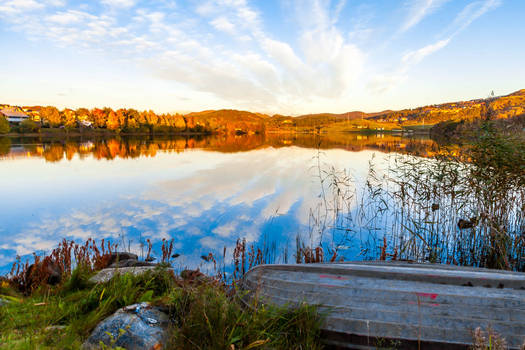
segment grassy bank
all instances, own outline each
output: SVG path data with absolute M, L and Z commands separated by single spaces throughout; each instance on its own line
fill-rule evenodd
M 54 286 L 43 284 L 28 294 L 23 294 L 10 282 L 3 280 L 0 289 L 0 297 L 8 302 L 0 308 L 0 349 L 79 349 L 83 342 L 98 323 L 124 306 L 140 302 L 149 302 L 164 309 L 170 317 L 169 337 L 166 349 L 320 349 L 319 319 L 315 308 L 306 305 L 294 310 L 269 306 L 245 307 L 240 299 L 243 293 L 234 287 L 210 278 L 200 279 L 182 278 L 174 275 L 172 271 L 160 267 L 141 276 L 117 275 L 107 283 L 90 284 L 89 279 L 93 272 L 85 268 L 76 268 L 61 284 Z

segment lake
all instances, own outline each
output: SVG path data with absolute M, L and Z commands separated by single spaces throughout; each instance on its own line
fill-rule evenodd
M 0 138 L 0 170 L 2 186 L 0 205 L 0 274 L 8 272 L 17 255 L 24 257 L 49 252 L 64 238 L 82 242 L 89 238 L 108 239 L 143 256 L 146 238 L 153 243 L 153 256 L 159 257 L 162 239 L 174 240 L 173 252 L 181 255 L 174 261 L 176 266 L 210 268 L 201 256 L 211 253 L 221 257 L 225 246 L 229 255 L 238 238 L 245 238 L 248 244 L 267 246 L 274 262 L 292 260 L 298 234 L 305 239 L 318 239 L 314 232 L 319 226 L 320 212 L 330 184 L 320 182 L 328 171 L 343 171 L 350 175 L 356 188 L 362 186 L 369 171 L 369 163 L 386 164 L 393 154 L 410 154 L 414 157 L 429 156 L 437 150 L 434 142 L 427 139 L 408 139 L 392 135 L 337 134 L 333 135 L 254 135 L 163 138 L 139 137 L 130 138 L 53 140 Z M 362 255 L 362 244 L 340 244 L 340 255 L 347 259 L 359 259 Z

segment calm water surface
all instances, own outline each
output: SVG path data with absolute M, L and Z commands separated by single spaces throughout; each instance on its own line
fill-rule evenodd
M 238 237 L 244 237 L 250 243 L 261 244 L 271 242 L 277 254 L 287 247 L 292 251 L 296 235 L 307 233 L 311 224 L 310 212 L 320 201 L 319 165 L 323 168 L 348 169 L 358 184 L 367 174 L 369 161 L 382 162 L 393 152 L 408 152 L 419 155 L 430 154 L 435 146 L 431 140 L 411 140 L 389 135 L 370 136 L 353 134 L 330 136 L 253 136 L 161 139 L 59 140 L 0 139 L 0 172 L 2 193 L 0 199 L 0 273 L 7 272 L 16 256 L 29 256 L 33 253 L 49 252 L 63 238 L 83 241 L 89 238 L 108 238 L 130 246 L 133 251 L 141 253 L 140 243 L 149 238 L 154 244 L 153 255 L 159 256 L 161 239 L 174 239 L 174 252 L 182 255 L 175 261 L 179 266 L 196 267 L 205 264 L 199 256 L 211 253 L 222 255 L 223 246 L 231 249 Z M 356 258 L 359 248 L 345 251 L 346 258 Z

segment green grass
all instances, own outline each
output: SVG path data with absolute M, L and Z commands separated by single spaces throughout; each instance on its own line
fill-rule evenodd
M 176 321 L 177 326 L 172 334 L 170 345 L 176 349 L 251 349 L 255 348 L 268 349 L 321 349 L 320 340 L 320 320 L 317 314 L 315 307 L 304 305 L 294 309 L 267 305 L 254 305 L 245 308 L 238 298 L 240 293 L 236 293 L 232 300 L 227 294 L 227 290 L 208 285 L 202 285 L 197 287 L 175 289 L 168 297 L 168 303 L 171 315 Z
M 429 132 L 432 128 L 433 126 L 433 124 L 427 124 L 425 125 L 405 125 L 404 124 L 403 129 L 416 131 L 420 132 L 425 131 Z
M 76 269 L 62 285 L 55 287 L 42 287 L 28 297 L 18 293 L 4 282 L 0 285 L 0 297 L 10 301 L 0 308 L 0 349 L 79 349 L 82 343 L 98 323 L 124 306 L 144 301 L 167 308 L 173 321 L 169 333 L 168 349 L 320 349 L 320 319 L 314 307 L 304 305 L 298 308 L 263 306 L 246 307 L 241 301 L 242 292 L 220 283 L 205 283 L 198 285 L 181 280 L 169 271 L 160 268 L 140 276 L 118 275 L 108 282 L 101 284 L 91 284 L 88 280 L 91 274 L 88 270 Z

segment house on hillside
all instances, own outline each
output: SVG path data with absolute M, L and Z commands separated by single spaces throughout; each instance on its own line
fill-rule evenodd
M 21 123 L 21 122 L 30 118 L 28 115 L 23 112 L 16 110 L 18 109 L 10 108 L 5 108 L 1 110 L 0 111 L 0 115 L 2 115 L 11 123 Z

